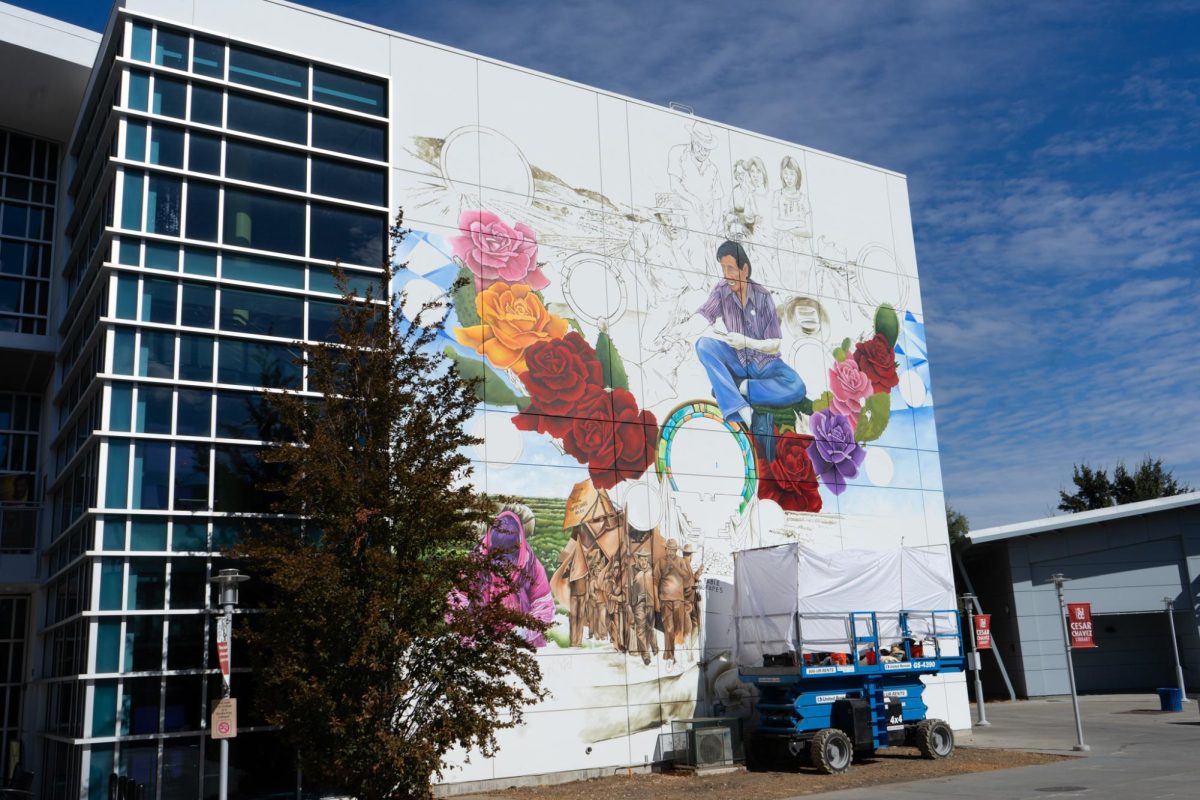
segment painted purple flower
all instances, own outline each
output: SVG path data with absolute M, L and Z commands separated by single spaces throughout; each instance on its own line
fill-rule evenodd
M 833 494 L 838 495 L 845 491 L 847 479 L 856 477 L 860 466 L 865 456 L 865 449 L 855 441 L 853 428 L 847 417 L 825 410 L 814 413 L 810 420 L 811 431 L 815 439 L 808 452 L 819 478 Z

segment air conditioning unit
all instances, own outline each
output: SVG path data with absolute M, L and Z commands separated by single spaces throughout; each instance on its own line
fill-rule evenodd
M 672 733 L 668 735 L 670 739 L 670 758 L 675 768 L 700 769 L 730 765 L 744 761 L 745 755 L 741 737 L 741 719 L 709 717 L 707 718 L 681 719 L 672 720 Z
M 732 732 L 727 728 L 710 728 L 704 729 L 692 730 L 692 763 L 696 766 L 701 767 L 732 764 L 734 760 L 733 755 L 733 741 Z

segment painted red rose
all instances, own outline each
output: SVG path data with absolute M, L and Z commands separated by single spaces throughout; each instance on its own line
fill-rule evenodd
M 575 416 L 575 407 L 591 387 L 603 386 L 602 368 L 594 350 L 578 332 L 570 331 L 565 337 L 536 343 L 524 352 L 528 370 L 520 376 L 531 397 L 545 413 L 564 416 Z
M 814 443 L 814 436 L 789 431 L 778 438 L 775 450 L 775 458 L 769 465 L 759 484 L 758 496 L 762 499 L 775 500 L 784 510 L 818 512 L 822 507 L 822 500 L 818 490 L 818 478 L 807 450 Z
M 564 449 L 579 461 L 588 465 L 590 477 L 597 488 L 611 488 L 623 480 L 640 476 L 653 460 L 658 432 L 657 421 L 651 412 L 639 409 L 636 400 L 631 393 L 622 388 L 597 395 L 588 395 L 580 406 L 581 414 L 573 419 L 562 437 Z
M 877 333 L 874 338 L 856 345 L 853 357 L 859 368 L 870 380 L 875 393 L 888 392 L 898 384 L 898 380 L 894 350 L 883 334 Z

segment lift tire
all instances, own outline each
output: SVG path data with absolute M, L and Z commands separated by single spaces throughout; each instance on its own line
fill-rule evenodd
M 813 766 L 819 771 L 825 774 L 841 774 L 847 771 L 853 759 L 853 745 L 847 735 L 843 731 L 833 728 L 821 730 L 814 735 L 809 744 L 810 759 Z
M 949 757 L 954 751 L 954 735 L 952 729 L 945 721 L 937 719 L 928 719 L 920 722 L 916 727 L 916 745 L 924 758 L 934 760 Z

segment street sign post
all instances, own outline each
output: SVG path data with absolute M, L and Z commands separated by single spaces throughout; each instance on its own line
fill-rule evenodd
M 1068 678 L 1077 735 L 1077 742 L 1072 749 L 1078 751 L 1087 751 L 1091 748 L 1084 742 L 1073 665 L 1072 652 L 1072 636 L 1069 631 L 1067 617 L 1067 608 L 1064 595 L 1063 585 L 1067 578 L 1059 572 L 1051 576 L 1051 581 L 1055 584 L 1059 608 L 1059 614 L 1062 627 Z M 1090 639 L 1091 624 L 1090 619 L 1090 606 L 1086 604 L 1071 604 L 1076 605 L 1088 606 L 1087 619 L 1087 630 Z
M 974 615 L 974 608 L 975 595 L 966 593 L 962 598 L 967 615 L 967 627 L 970 633 L 971 657 L 971 663 L 974 674 L 974 684 L 977 712 L 976 725 L 981 727 L 990 726 L 990 722 L 986 719 L 986 715 L 983 694 L 977 638 L 978 620 L 982 617 L 987 617 L 990 621 L 990 615 Z M 990 629 L 989 631 L 989 648 L 990 646 Z
M 223 697 L 215 703 L 210 722 L 210 736 L 214 739 L 228 739 L 237 737 L 237 700 L 229 697 Z

